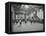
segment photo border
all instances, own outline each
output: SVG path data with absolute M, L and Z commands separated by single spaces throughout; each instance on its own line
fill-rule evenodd
M 31 3 L 19 2 L 6 2 L 5 5 L 5 33 L 12 34 L 24 33 L 30 33 L 41 32 L 45 32 L 45 4 L 37 3 Z M 43 24 L 43 31 L 30 31 L 18 32 L 12 32 L 11 29 L 11 5 L 14 4 L 23 4 L 30 5 L 34 5 L 43 6 L 43 12 L 44 10 L 43 15 L 43 19 L 44 17 Z

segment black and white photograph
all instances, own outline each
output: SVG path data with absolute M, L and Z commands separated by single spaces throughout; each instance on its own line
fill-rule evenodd
M 45 13 L 44 4 L 37 4 L 33 3 L 35 4 L 29 3 L 24 4 L 26 3 L 17 3 L 13 2 L 15 3 L 11 3 L 9 7 L 11 8 L 7 9 L 10 11 L 9 15 L 10 13 L 9 18 L 10 16 L 9 21 L 10 24 L 9 27 L 12 33 L 13 32 L 30 32 L 39 31 L 43 32 L 45 27 L 45 23 L 44 25 L 45 21 L 45 14 L 44 16 Z

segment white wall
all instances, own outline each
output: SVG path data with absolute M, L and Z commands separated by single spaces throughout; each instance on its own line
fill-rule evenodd
M 46 4 L 46 0 L 0 0 L 0 36 L 14 36 L 12 35 L 17 36 L 46 36 L 46 32 L 42 33 L 44 32 L 40 33 L 41 32 L 37 33 L 32 33 L 20 34 L 15 34 L 9 35 L 3 32 L 5 32 L 5 3 L 9 1 L 15 2 L 19 1 L 17 2 L 24 2 L 35 3 L 42 3 Z M 45 26 L 46 28 L 46 23 Z M 45 6 L 46 6 L 46 5 L 45 4 Z M 46 10 L 46 7 L 45 8 Z

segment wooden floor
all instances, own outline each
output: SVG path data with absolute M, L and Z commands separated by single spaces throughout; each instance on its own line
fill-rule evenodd
M 43 24 L 35 22 L 36 23 L 32 22 L 34 23 L 30 23 L 29 21 L 25 24 L 23 21 L 21 25 L 19 23 L 17 24 L 12 24 L 12 32 L 18 32 L 29 31 L 38 31 L 43 30 Z

